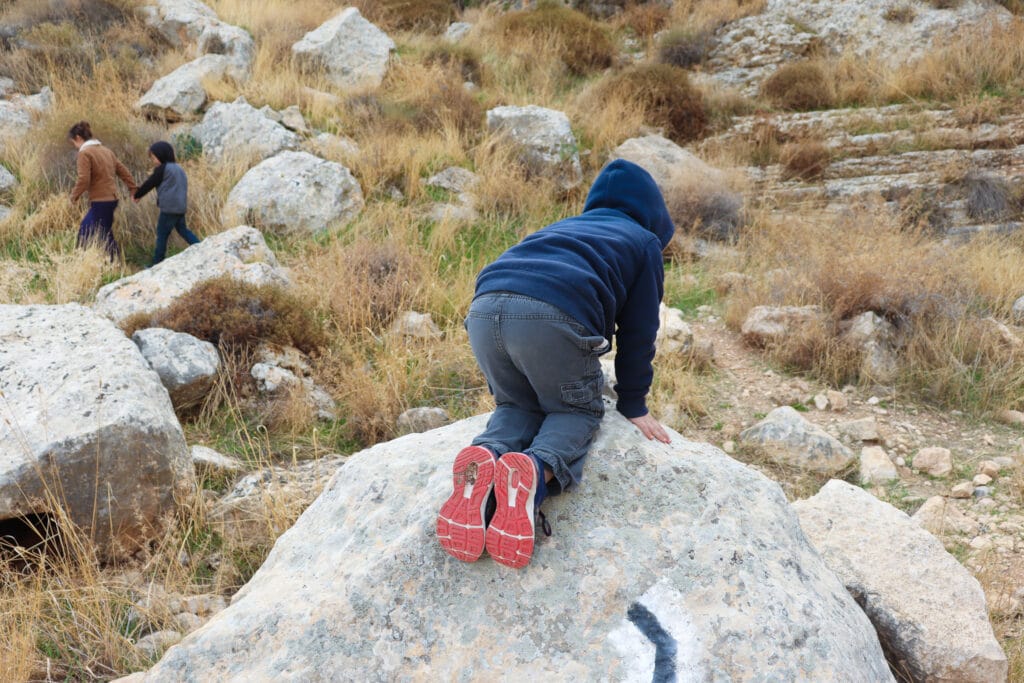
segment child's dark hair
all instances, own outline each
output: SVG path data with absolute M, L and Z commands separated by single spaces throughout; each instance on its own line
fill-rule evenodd
M 84 140 L 90 140 L 93 136 L 89 122 L 83 120 L 76 123 L 69 129 L 68 136 L 70 140 L 78 137 Z

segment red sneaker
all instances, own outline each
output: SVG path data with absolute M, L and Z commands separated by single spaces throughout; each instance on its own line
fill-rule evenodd
M 437 537 L 444 550 L 457 559 L 468 562 L 477 561 L 485 546 L 485 509 L 494 482 L 495 460 L 491 452 L 481 446 L 469 446 L 459 452 L 453 464 L 453 493 L 440 509 L 436 524 Z
M 534 513 L 534 502 L 537 489 L 538 474 L 533 459 L 523 453 L 509 452 L 498 460 L 494 479 L 497 508 L 486 533 L 486 549 L 496 562 L 511 567 L 520 568 L 528 564 L 532 556 L 535 538 Z

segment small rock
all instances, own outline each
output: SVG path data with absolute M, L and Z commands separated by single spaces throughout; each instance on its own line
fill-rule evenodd
M 880 397 L 875 396 L 871 396 L 871 397 L 867 399 L 866 403 L 873 406 L 878 405 L 881 401 Z
M 989 497 L 985 497 L 978 500 L 975 504 L 978 507 L 984 510 L 990 510 L 998 505 L 993 498 Z
M 140 639 L 135 645 L 137 649 L 150 659 L 155 659 L 166 650 L 181 641 L 183 636 L 180 632 L 172 630 L 162 630 L 150 634 Z
M 1012 469 L 1017 466 L 1017 462 L 1014 458 L 1007 456 L 999 456 L 990 461 L 995 463 L 1000 469 Z
M 998 475 L 1001 468 L 997 462 L 990 460 L 986 460 L 979 463 L 978 470 L 979 473 L 986 475 L 992 479 L 995 479 Z
M 989 496 L 991 492 L 989 486 L 978 486 L 972 491 L 973 497 L 978 498 L 985 498 Z
M 952 470 L 952 457 L 949 449 L 941 447 L 929 447 L 920 450 L 915 456 L 913 460 L 913 466 L 917 469 L 935 477 L 943 477 L 949 474 Z
M 813 399 L 814 404 L 817 410 L 822 411 L 828 407 L 829 403 L 827 396 L 823 394 L 816 394 Z
M 974 493 L 974 485 L 970 482 L 963 482 L 954 486 L 951 491 L 951 495 L 953 498 L 964 499 L 971 498 Z
M 860 472 L 861 482 L 865 484 L 876 483 L 882 483 L 898 479 L 897 470 L 883 448 L 878 446 L 864 447 L 860 455 Z
M 1024 296 L 1020 296 L 1014 303 L 1012 307 L 1012 313 L 1013 321 L 1017 324 L 1024 324 Z
M 845 422 L 838 425 L 839 432 L 851 439 L 862 441 L 875 441 L 879 439 L 879 435 L 876 421 L 874 417 L 867 417 L 861 419 Z
M 191 455 L 193 464 L 197 470 L 204 470 L 221 473 L 228 473 L 239 472 L 245 469 L 244 465 L 241 461 L 224 455 L 208 447 L 200 445 L 194 445 L 191 449 Z
M 839 391 L 830 390 L 825 393 L 830 407 L 833 412 L 842 412 L 846 410 L 848 406 L 848 400 L 845 394 Z
M 997 420 L 1005 424 L 1013 426 L 1024 426 L 1024 412 L 1013 410 L 1002 410 L 997 415 Z
M 722 450 L 726 453 L 731 455 L 735 453 L 736 447 L 736 443 L 732 440 L 726 440 L 722 445 Z
M 977 487 L 982 487 L 986 486 L 992 482 L 992 477 L 985 474 L 978 474 L 973 477 L 972 483 Z
M 987 536 L 978 536 L 969 542 L 970 547 L 975 550 L 986 550 L 992 548 L 993 544 L 992 540 Z
M 924 502 L 912 518 L 931 533 L 937 536 L 945 534 L 951 531 L 962 534 L 973 533 L 978 529 L 978 524 L 963 512 L 953 503 L 943 496 L 933 496 Z
M 448 26 L 445 35 L 445 40 L 452 43 L 456 43 L 460 41 L 468 34 L 472 27 L 472 24 L 465 22 L 454 22 Z
M 202 626 L 205 622 L 202 618 L 195 614 L 187 612 L 183 612 L 172 616 L 172 622 L 176 630 L 184 634 L 188 634 Z
M 897 457 L 895 460 L 895 465 L 896 463 L 897 467 L 902 468 L 906 466 L 906 462 L 904 458 L 902 457 Z
M 397 423 L 398 431 L 402 434 L 426 432 L 446 425 L 451 422 L 450 416 L 444 409 L 437 407 L 419 407 L 404 411 L 398 418 Z
M 429 313 L 420 313 L 412 311 L 407 311 L 400 315 L 391 328 L 391 335 L 429 339 L 433 338 L 441 338 L 443 335 Z

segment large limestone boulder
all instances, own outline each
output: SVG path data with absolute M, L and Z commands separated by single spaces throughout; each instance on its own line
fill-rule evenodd
M 728 186 L 728 179 L 724 172 L 711 166 L 689 151 L 661 135 L 652 134 L 644 136 L 628 139 L 612 151 L 610 159 L 624 159 L 635 163 L 649 172 L 663 193 L 684 179 L 698 179 L 710 186 Z
M 217 102 L 207 110 L 201 122 L 192 129 L 192 135 L 202 144 L 204 155 L 216 161 L 257 158 L 261 160 L 287 150 L 296 148 L 300 141 L 297 135 L 249 104 L 243 97 L 231 103 Z
M 134 332 L 132 338 L 149 365 L 156 371 L 169 394 L 175 409 L 188 408 L 202 401 L 213 387 L 220 368 L 220 358 L 215 345 L 188 334 L 161 328 L 149 328 Z
M 222 211 L 223 224 L 247 223 L 277 234 L 298 233 L 312 234 L 324 231 L 331 226 L 346 222 L 358 215 L 364 204 L 361 187 L 348 169 L 340 164 L 324 160 L 306 152 L 289 151 L 281 153 L 262 162 L 248 171 L 230 192 Z
M 292 46 L 292 53 L 299 63 L 314 69 L 324 69 L 329 80 L 340 88 L 352 89 L 376 87 L 380 85 L 387 71 L 390 54 L 396 47 L 392 39 L 377 27 L 362 16 L 356 8 L 349 7 L 307 34 Z
M 847 467 L 855 457 L 852 451 L 821 428 L 805 419 L 791 406 L 781 406 L 772 410 L 758 423 L 740 433 L 739 440 L 742 445 L 759 450 L 776 462 L 801 469 L 826 473 L 835 473 Z
M 195 482 L 184 436 L 165 389 L 132 342 L 109 321 L 77 303 L 59 306 L 0 306 L 0 521 L 43 515 L 57 515 L 61 505 L 71 520 L 93 538 L 101 554 L 112 558 L 134 550 L 160 532 L 165 518 L 190 495 Z
M 230 65 L 229 76 L 240 81 L 248 77 L 255 52 L 254 40 L 248 31 L 221 21 L 213 9 L 198 0 L 151 0 L 149 4 L 144 5 L 138 9 L 148 25 L 153 28 L 174 48 L 187 48 L 196 56 L 214 54 L 226 56 Z
M 822 49 L 834 55 L 849 52 L 861 57 L 873 57 L 892 67 L 922 56 L 930 47 L 943 44 L 951 35 L 986 27 L 991 22 L 1007 22 L 1010 18 L 1010 13 L 996 3 L 983 0 L 964 0 L 954 3 L 907 3 L 910 10 L 907 21 L 895 21 L 891 12 L 897 5 L 891 0 L 860 0 L 856 2 L 809 2 L 805 0 L 767 0 L 764 12 L 725 25 L 717 32 L 706 66 L 718 81 L 745 89 L 749 93 L 756 92 L 757 84 L 784 63 L 806 58 Z
M 859 488 L 839 480 L 832 480 L 812 498 L 794 503 L 800 523 L 815 547 L 869 616 L 884 643 L 914 680 L 974 683 L 1001 683 L 1007 679 L 1008 663 L 989 622 L 984 594 L 976 579 L 944 549 L 941 543 L 904 513 Z
M 645 440 L 622 416 L 608 414 L 593 447 L 585 481 L 578 491 L 548 500 L 544 509 L 554 525 L 554 536 L 541 539 L 530 566 L 513 572 L 486 557 L 467 565 L 445 555 L 435 538 L 436 510 L 451 491 L 451 458 L 484 426 L 487 415 L 379 445 L 352 456 L 299 521 L 279 539 L 262 567 L 225 610 L 168 652 L 141 680 L 331 680 L 341 672 L 355 680 L 484 679 L 671 680 L 797 680 L 892 681 L 875 634 L 865 616 L 808 544 L 779 486 L 710 446 L 688 442 L 676 434 L 672 447 Z
M 148 116 L 174 121 L 198 112 L 207 101 L 207 94 L 202 81 L 223 78 L 230 67 L 230 61 L 222 55 L 205 55 L 183 65 L 155 82 L 151 88 L 136 102 L 135 109 Z
M 567 116 L 562 112 L 533 105 L 525 106 L 501 106 L 488 111 L 486 117 L 488 129 L 491 133 L 505 135 L 520 149 L 522 161 L 531 172 L 553 178 L 564 190 L 578 186 L 582 180 L 582 173 L 577 142 Z
M 0 100 L 0 155 L 4 152 L 7 143 L 12 140 L 23 136 L 33 125 L 38 118 L 53 107 L 53 94 L 49 87 L 44 87 L 40 92 L 34 95 L 13 95 L 6 99 Z
M 117 323 L 136 313 L 152 313 L 168 306 L 176 299 L 204 281 L 226 275 L 254 285 L 275 284 L 285 286 L 289 284 L 287 274 L 279 267 L 276 257 L 267 246 L 261 233 L 250 226 L 240 226 L 206 239 L 148 269 L 106 285 L 98 291 L 93 309 Z

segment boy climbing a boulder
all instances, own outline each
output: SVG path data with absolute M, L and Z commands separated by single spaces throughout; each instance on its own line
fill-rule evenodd
M 604 415 L 603 380 L 599 356 L 610 350 L 613 337 L 616 345 L 617 409 L 648 438 L 668 443 L 668 434 L 647 408 L 664 275 L 662 254 L 675 230 L 659 188 L 648 173 L 632 162 L 617 160 L 608 164 L 593 182 L 582 214 L 554 223 L 525 238 L 480 272 L 466 322 L 471 347 L 497 405 L 484 431 L 456 455 L 453 467 L 453 492 L 438 512 L 437 536 L 446 553 L 469 563 L 478 559 L 485 548 L 497 562 L 517 569 L 529 563 L 534 547 L 536 516 L 549 533 L 539 508 L 543 500 L 579 484 L 587 452 Z

